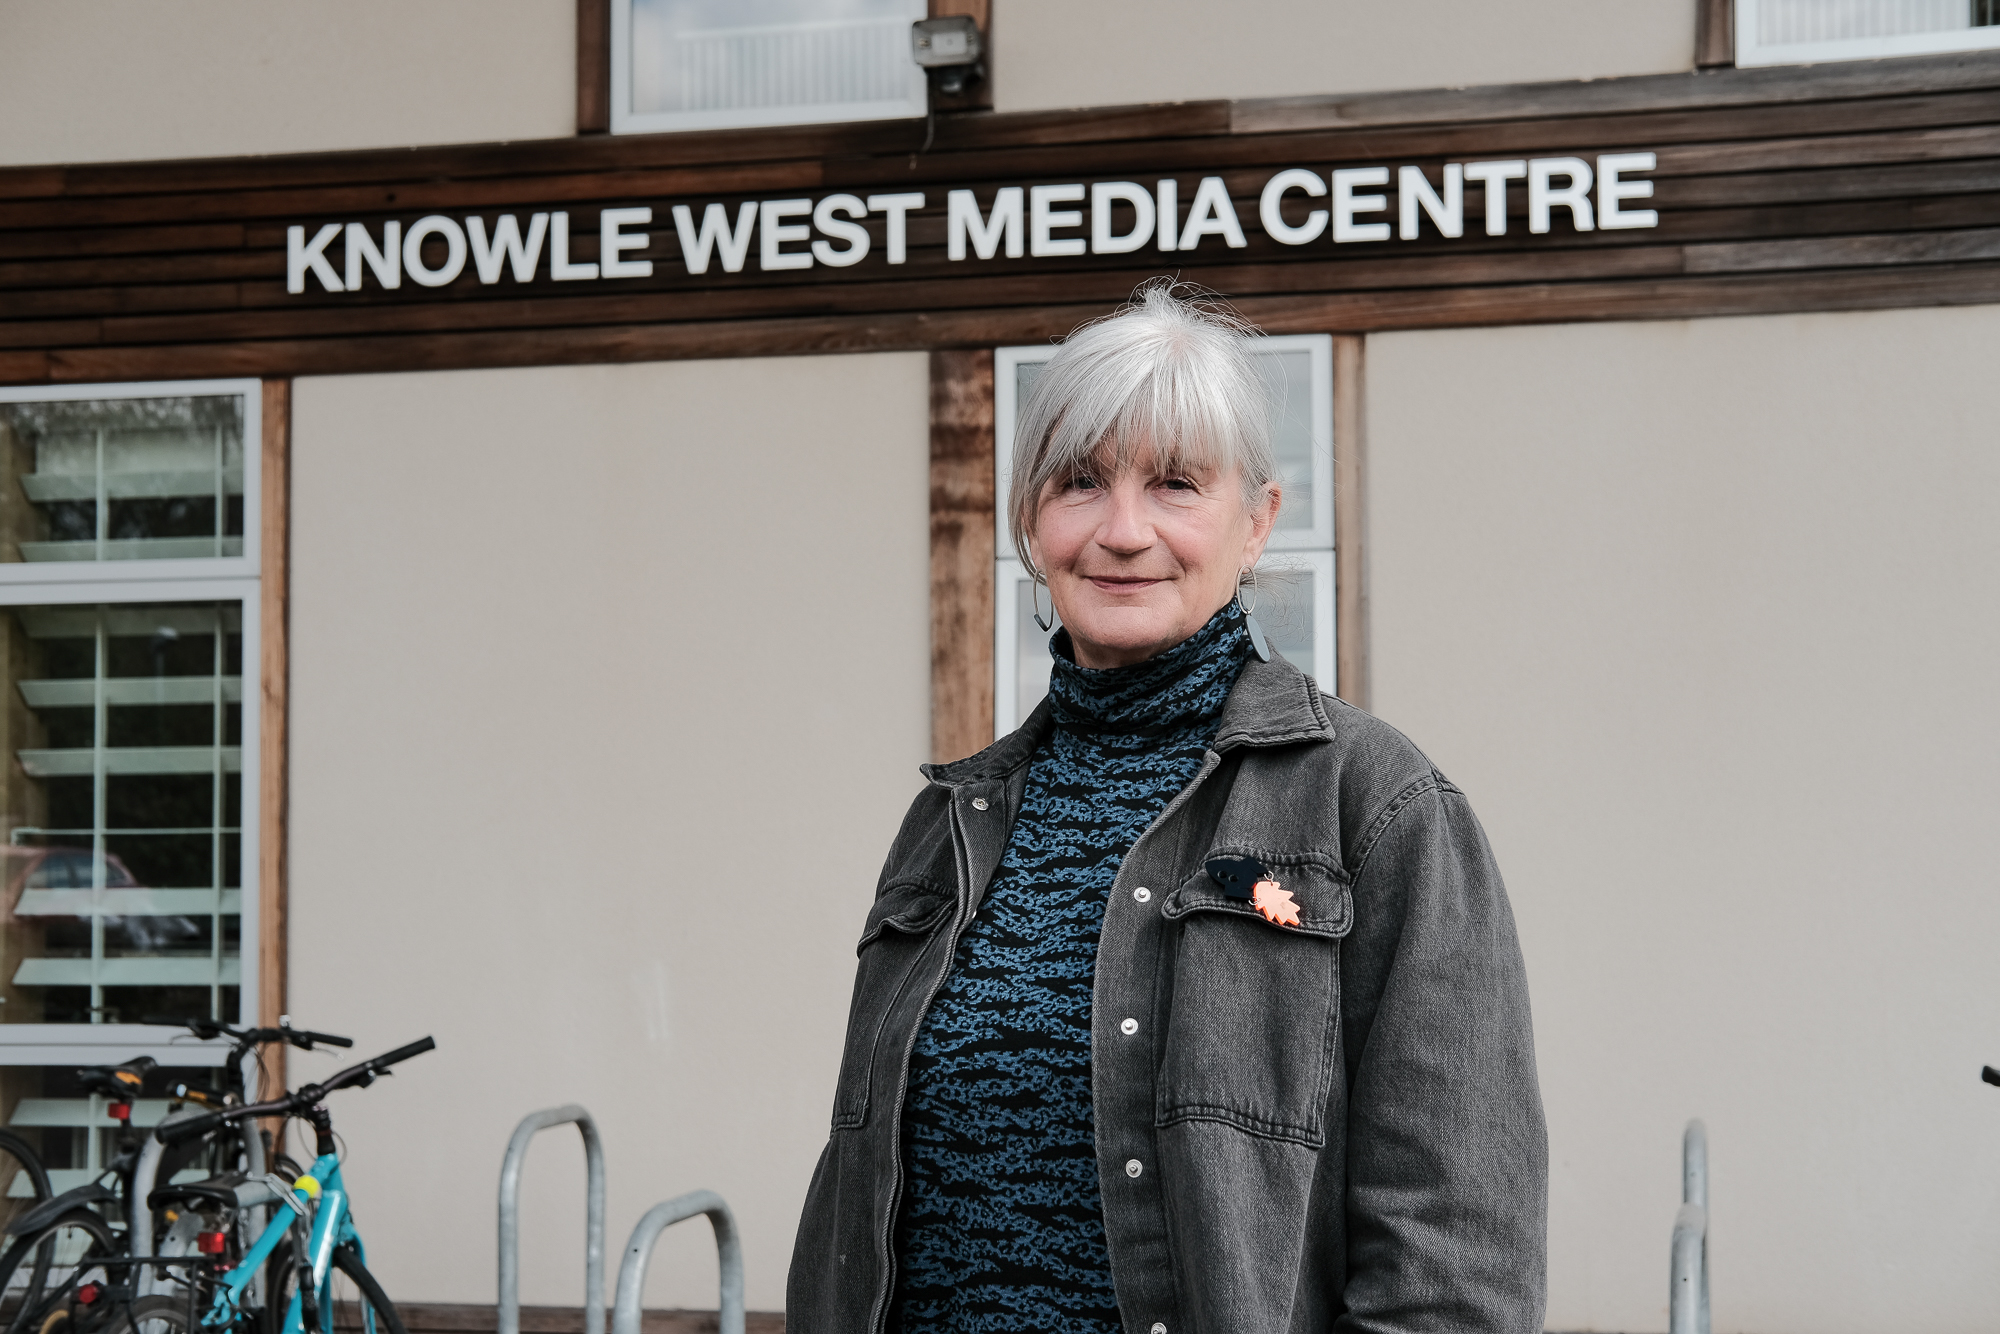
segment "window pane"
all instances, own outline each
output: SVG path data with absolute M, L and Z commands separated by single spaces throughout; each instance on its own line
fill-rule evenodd
M 1315 646 L 1315 572 L 1310 566 L 1286 564 L 1281 557 L 1258 565 L 1256 591 L 1245 590 L 1244 597 L 1264 630 L 1270 647 L 1308 677 L 1316 677 Z M 1016 724 L 1023 722 L 1047 694 L 1054 661 L 1048 644 L 1054 631 L 1044 632 L 1032 620 L 1034 589 L 1033 581 L 1021 576 L 1014 587 L 1018 621 L 1016 636 Z M 1050 603 L 1046 589 L 1040 593 L 1045 616 Z
M 118 1154 L 119 1123 L 110 1117 L 106 1098 L 90 1094 L 79 1082 L 77 1067 L 0 1066 L 0 1107 L 5 1107 L 5 1126 L 34 1148 L 50 1175 L 53 1192 L 60 1193 L 95 1180 Z M 149 1073 L 132 1107 L 132 1125 L 142 1129 L 158 1124 L 173 1104 L 172 1090 L 180 1083 L 221 1092 L 225 1073 L 218 1066 L 176 1067 L 163 1064 Z M 32 1185 L 24 1175 L 10 1172 L 0 1182 L 0 1220 L 18 1211 L 32 1196 Z M 172 1181 L 194 1180 L 235 1165 L 209 1161 L 205 1152 L 172 1165 Z M 114 1063 L 127 1053 L 107 1052 L 104 1063 Z
M 242 556 L 245 521 L 244 401 L 239 395 L 0 403 L 0 562 L 61 562 Z
M 1982 7 L 1979 0 L 1763 0 L 1758 14 L 1758 43 L 1767 46 L 1870 38 L 1962 30 L 1975 25 L 1975 15 Z M 1990 15 L 1978 21 L 1992 23 Z
M 829 108 L 912 101 L 915 115 L 922 112 L 923 79 L 910 54 L 910 24 L 926 16 L 926 5 L 905 0 L 631 0 L 631 110 L 639 114 L 750 111 L 791 107 Z
M 0 930 L 0 1023 L 134 1023 L 151 1014 L 236 1019 L 240 976 L 242 669 L 241 605 L 232 603 L 24 607 L 0 610 L 0 650 L 4 650 L 6 744 L 15 762 L 7 766 L 0 815 L 5 824 L 4 930 Z

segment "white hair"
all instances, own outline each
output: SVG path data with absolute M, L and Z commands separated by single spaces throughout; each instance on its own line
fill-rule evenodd
M 1172 471 L 1240 468 L 1245 506 L 1251 506 L 1279 472 L 1270 442 L 1269 405 L 1265 383 L 1248 354 L 1256 329 L 1205 295 L 1163 279 L 1143 284 L 1126 307 L 1074 331 L 1040 372 L 1020 413 L 1015 437 L 1009 509 L 1010 534 L 1020 559 L 1033 570 L 1027 539 L 1034 529 L 1042 493 L 1047 483 L 1100 469 L 1119 474 L 1146 445 L 1155 450 L 1157 467 Z

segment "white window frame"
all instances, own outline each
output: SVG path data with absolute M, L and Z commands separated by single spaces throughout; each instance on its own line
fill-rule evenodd
M 1310 357 L 1311 431 L 1314 440 L 1312 525 L 1273 534 L 1258 569 L 1308 568 L 1313 571 L 1315 680 L 1329 696 L 1337 691 L 1337 602 L 1335 560 L 1333 437 L 1333 340 L 1329 334 L 1263 336 L 1258 341 L 1260 351 L 1306 351 Z M 1018 369 L 1022 364 L 1049 360 L 1056 349 L 1046 345 L 997 347 L 994 354 L 995 489 L 994 650 L 994 735 L 1005 736 L 1026 720 L 1017 716 L 1019 627 L 1016 606 L 1018 582 L 1028 576 L 1008 537 L 1013 445 L 1018 421 Z
M 632 0 L 611 0 L 611 54 L 610 58 L 611 130 L 615 135 L 844 122 L 923 117 L 928 114 L 928 85 L 923 71 L 911 59 L 909 93 L 900 100 L 859 103 L 840 103 L 680 112 L 639 112 L 632 109 Z M 926 6 L 912 5 L 913 22 L 926 16 Z
M 1735 0 L 1736 65 L 1746 67 L 1884 58 L 2000 48 L 2000 26 L 1982 26 L 1960 30 L 1829 41 L 1759 45 L 1761 0 Z
M 243 695 L 240 740 L 240 888 L 238 1013 L 226 1019 L 234 1026 L 254 1021 L 260 991 L 261 927 L 259 884 L 261 831 L 261 624 L 260 561 L 262 422 L 262 381 L 253 378 L 50 386 L 0 386 L 0 403 L 240 395 L 244 404 L 244 556 L 195 559 L 0 564 L 0 607 L 236 601 L 241 604 Z M 172 1066 L 220 1066 L 227 1057 L 227 1041 L 201 1042 L 185 1032 L 144 1024 L 0 1024 L 0 1066 L 58 1066 L 108 1063 L 146 1054 Z

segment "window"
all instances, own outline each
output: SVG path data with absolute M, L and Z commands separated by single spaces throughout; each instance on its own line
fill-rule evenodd
M 1260 337 L 1255 357 L 1267 380 L 1273 409 L 1273 441 L 1285 494 L 1278 525 L 1258 566 L 1258 591 L 1247 596 L 1274 649 L 1332 694 L 1336 689 L 1332 423 L 1332 338 L 1326 335 Z M 1046 694 L 1052 665 L 1047 633 L 1033 621 L 1034 584 L 1009 544 L 1007 514 L 1016 410 L 1054 348 L 1044 346 L 997 349 L 995 362 L 996 496 L 995 666 L 994 733 L 1001 736 L 1019 726 Z
M 2000 47 L 2000 0 L 1736 0 L 1736 64 L 1746 66 L 1885 57 Z
M 910 27 L 928 14 L 925 0 L 612 0 L 612 130 L 619 133 L 721 128 L 924 116 L 927 110 L 927 80 L 911 58 Z
M 59 1181 L 75 1184 L 102 1166 L 105 1106 L 75 1087 L 74 1067 L 152 1054 L 167 1071 L 189 1079 L 222 1059 L 224 1049 L 141 1021 L 152 1016 L 242 1020 L 245 996 L 256 996 L 256 906 L 257 678 L 244 670 L 258 662 L 260 392 L 255 380 L 164 385 L 0 390 L 0 726 L 6 745 L 0 787 L 0 1115 L 44 1152 Z M 142 1096 L 134 1112 L 141 1125 L 159 1117 L 165 1102 Z

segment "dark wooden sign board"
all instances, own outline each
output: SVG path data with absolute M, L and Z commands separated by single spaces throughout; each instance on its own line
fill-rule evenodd
M 919 121 L 146 164 L 33 167 L 0 170 L 0 383 L 281 375 L 724 356 L 986 346 L 1052 338 L 1117 303 L 1146 277 L 1170 272 L 1224 294 L 1267 330 L 1333 332 L 2000 301 L 2000 52 L 1467 90 L 937 117 L 929 150 Z M 1576 233 L 1561 212 L 1550 235 L 1529 235 L 1517 214 L 1506 234 L 1281 247 L 1255 226 L 1261 185 L 1280 168 L 1421 164 L 1435 180 L 1445 161 L 1654 150 L 1657 228 Z M 611 283 L 479 283 L 470 267 L 447 287 L 286 292 L 286 228 L 360 221 L 570 210 L 578 220 L 574 257 L 594 260 L 598 208 L 652 206 L 654 276 Z M 947 261 L 944 250 L 946 192 L 1054 182 L 1176 179 L 1183 206 L 1207 175 L 1225 179 L 1250 245 L 1236 250 L 1210 240 L 1192 253 Z M 907 264 L 690 275 L 672 238 L 671 207 L 840 192 L 922 191 L 928 206 L 910 217 Z M 868 220 L 879 256 L 884 219 Z

